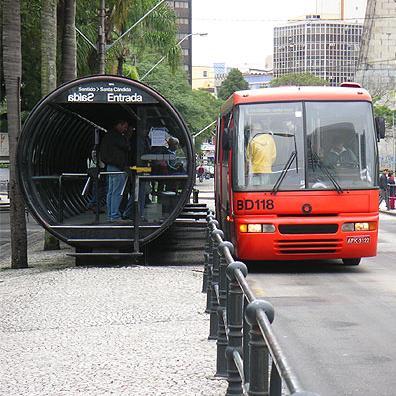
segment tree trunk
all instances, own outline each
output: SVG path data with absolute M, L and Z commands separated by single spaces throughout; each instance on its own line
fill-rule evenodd
M 117 58 L 117 73 L 118 75 L 123 76 L 123 70 L 124 58 L 122 55 Z
M 42 35 L 41 42 L 41 92 L 43 96 L 55 89 L 57 84 L 56 63 L 57 39 L 56 34 L 57 30 L 56 11 L 56 0 L 43 0 L 42 4 L 41 25 L 41 31 Z
M 64 22 L 63 31 L 62 54 L 62 82 L 66 82 L 74 79 L 77 77 L 76 54 L 76 37 L 75 24 L 76 4 L 76 0 L 64 0 Z
M 43 0 L 42 4 L 41 25 L 41 93 L 43 97 L 56 88 L 57 84 L 56 62 L 57 40 L 57 0 Z M 45 231 L 44 250 L 60 250 L 59 241 L 47 231 Z
M 4 0 L 3 19 L 3 62 L 7 101 L 7 111 L 9 142 L 10 172 L 10 216 L 11 238 L 11 268 L 25 268 L 28 266 L 27 253 L 27 237 L 25 213 L 25 206 L 21 192 L 18 175 L 17 150 L 17 143 L 21 130 L 20 107 L 20 89 L 22 62 L 21 53 L 21 37 L 20 0 Z

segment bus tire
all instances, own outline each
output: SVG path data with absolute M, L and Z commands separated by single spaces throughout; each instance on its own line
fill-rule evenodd
M 353 266 L 359 265 L 359 264 L 361 260 L 361 258 L 349 258 L 347 259 L 342 259 L 344 265 L 355 265 Z

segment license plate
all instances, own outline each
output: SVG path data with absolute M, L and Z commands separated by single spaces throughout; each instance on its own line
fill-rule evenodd
M 370 243 L 370 236 L 354 236 L 352 237 L 347 237 L 347 243 L 350 244 L 366 244 Z

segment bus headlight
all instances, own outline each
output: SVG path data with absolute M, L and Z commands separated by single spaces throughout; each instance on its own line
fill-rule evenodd
M 261 224 L 248 224 L 247 232 L 248 231 L 250 233 L 259 233 L 262 231 L 262 227 Z
M 344 223 L 342 226 L 342 231 L 353 231 L 355 230 L 354 225 L 354 223 Z
M 262 232 L 267 233 L 274 233 L 275 231 L 275 226 L 272 224 L 262 224 Z
M 355 223 L 355 231 L 368 231 L 369 229 L 369 223 L 365 222 L 361 223 Z
M 346 232 L 355 231 L 372 231 L 376 230 L 376 223 L 374 222 L 360 222 L 358 223 L 344 223 L 342 226 L 342 231 L 348 231 Z
M 240 224 L 239 227 L 239 231 L 242 233 L 272 233 L 276 230 L 274 225 L 272 224 Z

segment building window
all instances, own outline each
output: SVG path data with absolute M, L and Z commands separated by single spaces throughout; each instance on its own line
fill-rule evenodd
M 208 77 L 208 73 L 207 70 L 204 70 L 203 73 L 203 77 Z
M 178 24 L 181 25 L 188 25 L 189 23 L 189 19 L 187 18 L 178 18 Z
M 175 8 L 189 8 L 189 5 L 187 1 L 175 1 Z

